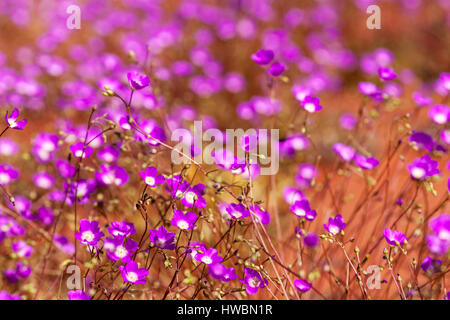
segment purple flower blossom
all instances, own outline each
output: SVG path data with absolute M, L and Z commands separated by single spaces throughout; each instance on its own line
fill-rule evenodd
M 353 130 L 355 126 L 357 123 L 357 119 L 351 114 L 344 114 L 340 116 L 339 122 L 341 127 L 346 130 Z
M 160 226 L 159 229 L 153 229 L 149 231 L 150 235 L 150 242 L 155 246 L 161 249 L 166 249 L 171 250 L 175 249 L 176 245 L 175 244 L 175 233 L 168 232 L 163 226 Z
M 215 263 L 217 264 L 212 264 L 208 266 L 208 270 L 211 277 L 212 278 L 225 283 L 229 282 L 239 277 L 236 273 L 234 268 L 232 267 L 227 268 L 227 267 L 220 263 Z
M 408 238 L 401 232 L 397 230 L 392 230 L 388 228 L 387 227 L 384 231 L 384 236 L 387 243 L 392 246 L 400 246 L 408 242 Z
M 201 209 L 205 207 L 206 207 L 206 201 L 203 197 L 203 196 L 205 192 L 205 185 L 203 184 L 198 184 L 194 186 L 189 188 L 184 194 L 184 196 L 181 201 L 183 205 L 190 208 L 190 207 L 194 207 L 194 206 Z
M 252 60 L 258 64 L 261 65 L 267 65 L 273 60 L 274 56 L 274 52 L 271 50 L 260 49 L 255 53 L 251 55 Z
M 305 281 L 301 279 L 298 279 L 294 280 L 294 285 L 297 290 L 303 293 L 308 291 L 312 288 L 312 284 Z
M 107 146 L 101 150 L 97 152 L 97 156 L 99 160 L 109 163 L 111 163 L 116 162 L 120 154 L 120 152 L 118 148 L 113 146 L 109 146 L 111 145 Z
M 130 260 L 125 266 L 119 266 L 119 269 L 123 278 L 123 281 L 126 282 L 136 284 L 145 284 L 146 282 L 146 277 L 148 276 L 149 272 L 147 269 L 143 268 L 139 268 L 138 263 L 134 261 Z
M 379 160 L 373 157 L 366 157 L 362 155 L 356 155 L 354 158 L 355 163 L 361 168 L 365 170 L 371 170 L 377 166 L 378 166 L 379 162 Z
M 355 150 L 351 147 L 341 143 L 337 143 L 333 145 L 333 151 L 337 153 L 341 158 L 343 161 L 348 162 L 352 161 L 354 158 L 356 154 Z
M 108 229 L 108 232 L 115 237 L 127 237 L 131 235 L 136 234 L 136 231 L 133 223 L 130 223 L 125 221 L 119 222 L 120 221 L 115 221 L 110 224 L 110 225 Z
M 98 221 L 90 221 L 86 219 L 82 219 L 81 221 L 80 219 L 80 229 L 75 234 L 75 238 L 79 240 L 81 244 L 96 246 L 101 238 L 103 238 L 104 234 L 105 233 L 101 232 L 98 226 Z
M 165 177 L 160 174 L 158 174 L 157 169 L 154 167 L 147 167 L 146 169 L 140 172 L 140 176 L 144 179 L 145 183 L 151 187 L 155 187 L 156 185 L 161 184 L 165 182 Z
M 33 181 L 36 186 L 43 189 L 48 189 L 52 188 L 55 182 L 55 180 L 53 176 L 46 172 L 39 172 L 33 175 Z
M 422 270 L 426 273 L 430 275 L 436 273 L 441 272 L 442 260 L 438 259 L 433 259 L 433 258 L 429 256 L 425 258 L 421 265 Z
M 381 80 L 388 81 L 395 79 L 397 76 L 392 68 L 388 67 L 382 67 L 384 66 L 378 68 L 378 74 Z
M 68 291 L 68 299 L 71 300 L 91 300 L 91 297 L 84 292 L 84 291 L 80 289 L 81 290 L 74 290 Z
M 286 69 L 286 66 L 282 63 L 278 61 L 273 62 L 271 65 L 267 70 L 267 74 L 268 72 L 271 76 L 276 77 L 280 76 Z
M 429 155 L 425 154 L 420 158 L 416 158 L 412 164 L 408 165 L 408 169 L 412 178 L 418 180 L 423 180 L 433 176 L 440 173 L 438 166 L 438 162 L 431 159 Z
M 426 107 L 432 104 L 433 102 L 432 98 L 424 96 L 421 92 L 416 91 L 416 92 L 413 93 L 413 99 L 416 104 L 421 107 Z
M 97 181 L 104 185 L 113 185 L 120 186 L 126 183 L 129 178 L 127 173 L 125 169 L 117 165 L 113 164 L 102 164 L 99 169 L 95 174 Z
M 194 258 L 198 261 L 199 261 L 207 265 L 210 265 L 222 262 L 223 258 L 218 255 L 218 251 L 213 248 L 209 248 L 211 249 L 204 250 L 203 252 L 199 252 L 196 254 Z
M 429 226 L 433 233 L 427 235 L 426 239 L 429 250 L 433 253 L 439 255 L 443 255 L 447 253 L 450 247 L 450 214 L 441 214 L 441 215 L 429 221 Z
M 428 116 L 437 124 L 445 124 L 450 121 L 450 107 L 449 107 L 445 105 L 441 104 L 439 105 L 435 105 L 429 109 Z
M 304 218 L 309 221 L 311 221 L 315 219 L 317 215 L 316 211 L 311 209 L 308 200 L 304 199 L 303 200 L 297 201 L 292 205 L 291 205 L 289 209 L 298 217 L 300 218 Z
M 18 256 L 22 258 L 26 258 L 30 257 L 33 252 L 33 248 L 24 241 L 22 240 L 18 241 L 11 244 L 11 246 L 13 250 L 17 255 Z
M 325 224 L 323 225 L 326 230 L 333 235 L 337 235 L 338 234 L 346 227 L 346 222 L 345 224 L 343 218 L 339 213 L 334 219 L 330 217 L 328 221 L 328 225 Z
M 258 145 L 258 136 L 255 134 L 250 134 L 248 135 L 243 135 L 240 140 L 240 145 L 243 150 L 247 152 L 252 151 L 256 149 Z
M 16 180 L 19 176 L 19 171 L 14 167 L 8 164 L 0 164 L 0 185 L 1 185 L 5 186 L 9 184 L 14 180 Z
M 424 148 L 426 151 L 431 153 L 434 149 L 435 143 L 432 137 L 428 134 L 424 132 L 413 132 L 409 138 L 409 142 L 415 145 L 419 148 Z
M 252 269 L 246 267 L 244 270 L 245 275 L 244 279 L 241 279 L 241 283 L 245 284 L 246 286 L 246 292 L 250 295 L 256 294 L 255 293 L 259 290 L 257 289 L 262 289 L 266 286 L 267 286 L 268 282 L 267 280 L 262 278 L 260 274 L 256 271 Z
M 319 98 L 311 96 L 306 96 L 301 103 L 301 105 L 307 112 L 312 113 L 318 112 L 318 111 L 322 110 L 322 105 L 321 107 Z
M 75 157 L 80 158 L 88 158 L 93 152 L 93 148 L 92 148 L 88 146 L 85 147 L 84 143 L 80 141 L 70 146 L 70 149 Z
M 103 248 L 107 250 L 107 255 L 110 260 L 115 261 L 120 260 L 125 263 L 131 260 L 133 253 L 137 250 L 139 246 L 137 242 L 131 239 L 126 239 L 125 241 L 123 237 L 116 237 L 114 238 L 106 238 L 104 241 Z
M 140 74 L 137 72 L 130 72 L 128 73 L 127 74 L 127 78 L 130 86 L 132 90 L 138 90 L 142 89 L 146 87 L 150 84 L 150 79 L 145 75 Z
M 307 247 L 312 248 L 318 247 L 317 246 L 319 241 L 319 237 L 314 233 L 309 233 L 303 238 L 303 242 Z
M 270 213 L 265 210 L 261 207 L 258 205 L 257 204 L 249 206 L 249 211 L 255 218 L 257 222 L 258 220 L 261 224 L 265 225 L 267 225 L 270 223 L 271 219 Z
M 231 218 L 234 219 L 241 219 L 249 216 L 250 214 L 243 204 L 239 203 L 239 204 L 232 203 L 226 206 L 226 211 Z
M 4 291 L 0 291 L 0 301 L 5 300 L 23 300 L 23 299 L 20 295 L 12 294 L 7 293 L 9 292 Z
M 5 120 L 7 124 L 8 127 L 12 129 L 21 130 L 27 125 L 27 120 L 23 120 L 17 121 L 17 119 L 19 116 L 19 112 L 17 108 L 15 108 L 12 113 L 8 116 L 8 110 L 5 115 Z
M 197 226 L 193 223 L 195 223 L 198 217 L 196 216 L 198 215 L 193 212 L 186 212 L 185 215 L 182 211 L 175 209 L 174 210 L 174 214 L 171 223 L 173 226 L 177 227 L 182 230 L 188 230 L 192 229 Z

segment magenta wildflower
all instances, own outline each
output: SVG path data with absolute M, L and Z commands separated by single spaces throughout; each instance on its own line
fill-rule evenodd
M 354 158 L 356 154 L 355 150 L 351 147 L 341 143 L 337 143 L 333 145 L 333 151 L 337 153 L 341 158 L 343 161 L 348 162 L 352 161 Z
M 424 132 L 417 132 L 413 131 L 413 132 L 409 138 L 409 142 L 415 145 L 419 148 L 423 148 L 428 152 L 432 152 L 434 148 L 435 144 L 435 143 L 432 137 L 428 134 Z
M 392 230 L 388 228 L 387 227 L 384 231 L 384 236 L 387 243 L 392 246 L 400 246 L 408 242 L 408 238 L 401 232 L 397 230 Z
M 371 170 L 375 168 L 379 164 L 379 160 L 373 157 L 366 157 L 362 155 L 356 155 L 354 158 L 355 163 L 361 168 L 365 170 Z
M 111 163 L 116 162 L 120 154 L 120 152 L 118 148 L 113 146 L 109 146 L 111 145 L 107 146 L 101 150 L 97 152 L 97 156 L 99 160 L 109 163 Z
M 450 107 L 449 107 L 445 105 L 441 104 L 439 105 L 435 105 L 429 109 L 428 116 L 437 124 L 445 124 L 450 121 Z
M 319 238 L 317 234 L 313 233 L 309 233 L 303 238 L 303 242 L 307 247 L 311 248 L 313 248 L 317 247 L 319 240 Z
M 130 72 L 128 73 L 127 74 L 127 78 L 130 86 L 132 90 L 138 90 L 142 89 L 146 87 L 150 84 L 150 78 L 145 75 L 140 74 L 137 72 Z
M 193 212 L 188 212 L 184 213 L 180 210 L 174 209 L 174 214 L 171 223 L 173 226 L 177 227 L 182 230 L 188 230 L 192 229 L 197 226 L 193 223 L 195 223 L 198 217 L 196 216 L 198 215 Z
M 239 203 L 240 204 L 231 203 L 226 207 L 226 211 L 232 219 L 239 219 L 247 217 L 250 215 L 249 211 L 247 210 L 243 204 Z
M 256 271 L 252 269 L 246 267 L 244 270 L 245 275 L 244 279 L 241 279 L 241 283 L 245 284 L 246 286 L 246 292 L 250 295 L 256 294 L 255 293 L 259 290 L 257 289 L 262 289 L 269 284 L 267 280 L 262 278 L 260 274 Z
M 267 70 L 267 74 L 268 72 L 271 76 L 276 77 L 280 76 L 286 69 L 286 66 L 282 63 L 278 61 L 273 62 L 271 65 Z
M 422 270 L 427 274 L 431 275 L 435 273 L 441 272 L 442 262 L 442 260 L 438 259 L 433 259 L 432 257 L 428 256 L 423 261 L 421 265 Z
M 22 258 L 26 258 L 30 257 L 33 252 L 33 247 L 27 244 L 25 241 L 21 240 L 20 241 L 14 242 L 11 245 L 11 246 L 13 250 L 17 255 L 18 256 Z
M 378 74 L 381 80 L 388 81 L 395 79 L 397 76 L 392 68 L 388 67 L 382 67 L 384 66 L 378 68 Z
M 12 129 L 21 130 L 27 125 L 27 120 L 23 120 L 17 121 L 17 119 L 19 116 L 19 111 L 16 107 L 11 113 L 8 117 L 8 110 L 5 115 L 5 120 L 7 124 L 8 127 Z
M 205 192 L 205 185 L 203 184 L 198 184 L 194 186 L 189 188 L 184 194 L 184 196 L 181 201 L 184 206 L 189 207 L 194 207 L 194 206 L 201 209 L 205 207 L 206 207 L 206 201 L 203 196 Z
M 0 291 L 0 301 L 5 300 L 23 300 L 23 299 L 20 295 L 12 294 L 7 293 L 9 292 L 4 291 Z
M 113 164 L 102 164 L 99 169 L 95 174 L 96 179 L 103 185 L 113 185 L 120 186 L 124 184 L 128 181 L 129 177 L 125 169 L 117 165 Z
M 133 223 L 130 223 L 125 221 L 119 222 L 120 221 L 115 221 L 110 224 L 110 225 L 108 229 L 108 232 L 115 237 L 127 237 L 131 235 L 136 234 L 136 231 Z
M 252 54 L 251 58 L 252 58 L 253 61 L 260 65 L 267 65 L 273 60 L 274 56 L 274 52 L 271 50 L 259 49 L 256 53 Z
M 154 167 L 147 167 L 146 169 L 140 172 L 140 175 L 144 180 L 147 185 L 151 187 L 155 187 L 156 185 L 161 184 L 165 182 L 165 179 L 163 175 L 159 174 L 158 173 L 156 168 Z
M 157 230 L 155 229 L 149 230 L 150 236 L 150 242 L 155 246 L 161 249 L 166 249 L 171 250 L 175 249 L 176 245 L 175 244 L 175 233 L 168 232 L 163 226 L 160 226 Z
M 262 224 L 264 225 L 268 225 L 270 223 L 271 219 L 270 213 L 265 210 L 261 207 L 258 205 L 257 204 L 249 206 L 249 211 L 255 218 L 258 221 Z
M 139 246 L 137 242 L 131 239 L 126 239 L 125 241 L 123 237 L 116 237 L 114 238 L 106 238 L 104 241 L 103 248 L 107 250 L 107 255 L 110 260 L 115 261 L 120 260 L 125 263 L 131 260 L 133 253 L 137 250 Z
M 227 267 L 220 263 L 215 263 L 217 264 L 212 264 L 208 266 L 209 274 L 212 278 L 220 281 L 226 283 L 231 281 L 239 277 L 236 273 L 234 268 L 232 267 L 227 268 Z
M 93 152 L 93 148 L 92 148 L 88 146 L 85 147 L 84 143 L 82 142 L 78 142 L 70 146 L 70 149 L 75 157 L 80 158 L 88 158 Z
M 123 281 L 126 282 L 136 284 L 145 284 L 146 282 L 146 277 L 148 276 L 149 272 L 147 269 L 143 268 L 139 268 L 138 263 L 134 261 L 130 260 L 125 266 L 119 266 L 119 269 L 123 278 Z
M 104 234 L 105 233 L 101 232 L 98 226 L 98 221 L 90 221 L 86 219 L 82 219 L 81 221 L 80 219 L 80 229 L 75 234 L 75 238 L 81 241 L 79 242 L 86 245 L 96 246 L 101 238 L 103 238 Z
M 79 290 L 74 290 L 68 291 L 68 299 L 71 300 L 91 300 L 91 297 L 82 290 L 81 289 Z
M 429 226 L 433 233 L 427 235 L 426 239 L 429 250 L 433 253 L 438 255 L 442 255 L 446 254 L 449 250 L 450 246 L 450 214 L 441 214 L 441 215 L 429 221 Z
M 312 284 L 305 281 L 306 280 L 299 279 L 295 279 L 294 281 L 294 285 L 297 290 L 303 293 L 308 291 L 312 288 Z
M 45 225 L 48 226 L 52 224 L 53 222 L 55 217 L 51 208 L 41 207 L 37 210 L 38 219 Z
M 14 180 L 16 180 L 19 176 L 19 171 L 14 167 L 8 164 L 0 164 L 0 185 L 1 185 L 5 186 L 9 184 Z
M 302 103 L 305 98 L 312 95 L 312 90 L 309 88 L 302 85 L 294 85 L 292 88 L 292 92 L 295 98 L 298 102 Z
M 357 119 L 351 114 L 347 114 L 349 113 L 341 115 L 341 116 L 339 120 L 340 125 L 343 129 L 348 130 L 353 130 L 355 126 L 357 123 Z
M 300 218 L 304 218 L 309 221 L 310 221 L 314 220 L 317 215 L 316 211 L 311 209 L 308 200 L 304 199 L 303 200 L 297 201 L 292 205 L 290 207 L 291 212 L 295 214 L 296 216 Z
M 440 173 L 438 166 L 438 161 L 432 160 L 429 155 L 425 154 L 420 158 L 416 158 L 412 164 L 408 165 L 408 169 L 412 178 L 418 180 L 423 180 L 433 176 Z
M 39 172 L 33 175 L 33 181 L 36 186 L 43 189 L 48 189 L 52 188 L 55 182 L 55 180 L 53 176 L 46 172 Z
M 426 107 L 432 104 L 433 103 L 433 99 L 429 97 L 426 96 L 420 92 L 417 91 L 413 93 L 413 99 L 416 104 L 421 107 Z
M 346 222 L 345 224 L 343 218 L 339 213 L 335 218 L 331 218 L 331 216 L 328 221 L 328 225 L 325 224 L 323 225 L 326 230 L 333 235 L 336 235 L 340 233 L 346 226 Z
M 203 252 L 198 252 L 195 256 L 194 258 L 199 261 L 207 265 L 211 265 L 213 264 L 220 263 L 224 259 L 218 255 L 218 251 L 213 248 L 209 248 L 211 249 L 208 249 Z
M 306 96 L 301 103 L 301 105 L 306 111 L 310 113 L 314 113 L 318 111 L 322 110 L 322 105 L 321 107 L 319 98 L 311 96 Z
M 240 145 L 243 150 L 247 152 L 252 151 L 256 149 L 258 145 L 258 136 L 255 134 L 250 134 L 248 135 L 243 135 L 240 140 Z

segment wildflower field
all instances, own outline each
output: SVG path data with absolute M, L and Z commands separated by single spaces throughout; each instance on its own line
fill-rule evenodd
M 407 300 L 450 300 L 450 177 L 450 0 L 0 0 L 0 275 L 0 300 Z

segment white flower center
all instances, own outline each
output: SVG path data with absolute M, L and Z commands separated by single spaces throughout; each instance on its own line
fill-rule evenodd
M 295 214 L 300 217 L 306 216 L 305 215 L 305 210 L 301 209 L 295 209 Z
M 258 287 L 260 284 L 260 280 L 254 277 L 252 278 L 250 278 L 249 281 L 249 286 L 252 287 Z
M 155 185 L 155 179 L 153 177 L 147 176 L 145 179 L 145 183 L 148 185 L 153 186 Z
M 189 203 L 194 203 L 197 197 L 195 193 L 193 192 L 188 192 L 185 197 L 186 201 Z
M 180 229 L 185 230 L 189 227 L 189 225 L 186 221 L 182 220 L 178 222 L 177 225 Z
M 127 277 L 127 281 L 128 280 L 131 282 L 136 282 L 138 279 L 138 275 L 134 272 L 128 272 L 126 276 Z
M 411 173 L 414 178 L 419 179 L 423 178 L 425 175 L 425 170 L 421 168 L 417 168 L 417 167 L 412 169 Z
M 122 246 L 118 246 L 115 250 L 115 254 L 117 257 L 122 258 L 128 255 L 128 253 L 127 249 L 126 249 Z
M 447 118 L 445 114 L 441 113 L 440 114 L 436 114 L 434 118 L 435 122 L 439 123 L 440 124 L 445 124 L 447 120 Z
M 83 240 L 87 242 L 91 242 L 93 241 L 95 237 L 92 231 L 86 231 L 82 233 L 82 240 Z
M 208 265 L 212 263 L 212 259 L 208 256 L 205 256 L 201 258 L 202 262 Z
M 8 184 L 10 181 L 10 176 L 7 174 L 3 172 L 1 173 L 0 174 L 0 184 Z
M 311 103 L 307 103 L 304 105 L 304 109 L 309 112 L 314 112 L 315 110 L 315 105 Z

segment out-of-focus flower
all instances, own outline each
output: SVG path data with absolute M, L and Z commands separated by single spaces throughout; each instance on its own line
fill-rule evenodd
M 437 124 L 445 124 L 450 121 L 450 107 L 449 107 L 445 105 L 441 104 L 439 105 L 435 105 L 429 109 L 428 116 Z
M 342 143 L 337 143 L 333 145 L 333 151 L 337 153 L 341 158 L 343 161 L 348 162 L 352 161 L 354 158 L 356 154 L 355 150 L 353 148 Z
M 392 68 L 388 67 L 379 67 L 378 72 L 380 79 L 385 81 L 389 81 L 395 79 L 397 76 Z
M 254 216 L 256 220 L 260 222 L 264 225 L 268 225 L 270 223 L 271 219 L 270 213 L 265 210 L 261 207 L 258 205 L 257 204 L 249 206 L 249 212 Z
M 81 290 L 74 290 L 68 291 L 68 299 L 71 300 L 91 300 L 91 297 L 84 292 L 84 291 L 80 289 Z
M 355 126 L 357 123 L 357 119 L 351 114 L 345 113 L 347 114 L 344 114 L 340 117 L 339 122 L 341 127 L 346 130 L 353 130 Z
M 423 261 L 421 265 L 422 270 L 427 274 L 431 275 L 432 274 L 436 273 L 441 272 L 442 260 L 438 259 L 433 259 L 432 257 L 428 256 L 423 260 Z
M 102 164 L 98 170 L 95 174 L 96 180 L 105 185 L 113 185 L 120 186 L 124 184 L 128 181 L 129 177 L 125 169 L 117 165 L 113 164 Z
M 294 285 L 297 290 L 303 293 L 308 291 L 312 288 L 312 284 L 305 281 L 306 280 L 299 279 L 295 279 L 294 281 Z
M 379 162 L 379 160 L 373 157 L 366 157 L 362 155 L 356 155 L 354 158 L 355 163 L 361 168 L 365 170 L 371 170 L 377 166 L 378 166 Z
M 271 76 L 276 77 L 280 76 L 286 69 L 286 66 L 282 63 L 278 61 L 273 62 L 271 65 L 267 70 L 267 71 Z
M 0 164 L 0 185 L 1 185 L 5 186 L 9 184 L 14 180 L 16 180 L 19 176 L 19 171 L 15 168 L 12 166 L 8 164 Z
M 306 96 L 301 103 L 301 105 L 307 112 L 312 113 L 318 112 L 318 111 L 322 110 L 322 105 L 321 107 L 319 98 L 311 96 Z
M 83 142 L 78 142 L 70 146 L 70 149 L 75 157 L 80 158 L 88 158 L 93 152 L 93 148 L 89 147 L 90 146 L 85 146 Z
M 408 169 L 412 178 L 418 180 L 423 180 L 433 176 L 440 173 L 438 166 L 438 162 L 431 159 L 429 155 L 425 154 L 420 158 L 416 158 L 412 164 L 408 165 Z
M 272 61 L 274 57 L 274 53 L 272 50 L 260 49 L 255 53 L 251 55 L 252 60 L 258 64 L 261 65 L 267 65 Z
M 434 232 L 431 234 L 427 235 L 426 239 L 429 250 L 433 253 L 438 255 L 442 255 L 447 253 L 450 247 L 450 214 L 442 214 L 437 217 L 430 220 L 429 225 L 430 229 Z

